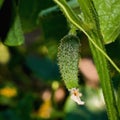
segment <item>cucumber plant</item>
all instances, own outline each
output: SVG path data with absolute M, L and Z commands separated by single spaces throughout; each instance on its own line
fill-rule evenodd
M 65 36 L 61 39 L 60 45 L 58 49 L 58 63 L 59 65 L 62 78 L 63 79 L 66 86 L 69 91 L 70 91 L 71 95 L 71 99 L 80 105 L 82 105 L 85 103 L 79 98 L 83 95 L 80 93 L 79 94 L 78 83 L 78 65 L 80 57 L 80 42 L 78 37 L 74 35 L 70 34 L 69 34 Z
M 87 36 L 89 44 L 93 57 L 97 70 L 101 84 L 105 102 L 106 103 L 107 113 L 110 120 L 119 120 L 120 118 L 120 111 L 119 109 L 120 103 L 116 102 L 120 99 L 118 94 L 116 98 L 113 86 L 110 77 L 111 79 L 109 72 L 108 61 L 112 64 L 115 69 L 120 73 L 120 69 L 118 67 L 108 55 L 107 55 L 104 44 L 107 44 L 113 41 L 115 41 L 115 39 L 120 33 L 120 25 L 118 21 L 120 20 L 120 15 L 118 11 L 120 8 L 120 2 L 117 0 L 114 1 L 116 2 L 113 2 L 109 0 L 100 0 L 100 2 L 95 0 L 76 0 L 78 1 L 79 9 L 80 7 L 79 12 L 75 12 L 69 5 L 66 0 L 54 0 L 54 1 L 60 8 L 64 14 L 69 23 L 73 25 L 76 29 L 81 31 Z M 61 44 L 59 48 L 58 55 L 58 59 L 61 73 L 64 80 L 67 88 L 72 90 L 71 91 L 75 96 L 77 92 L 76 88 L 74 92 L 73 93 L 74 87 L 77 87 L 77 71 L 78 63 L 77 65 L 79 53 L 78 50 L 79 42 L 76 46 L 73 41 L 69 40 L 68 37 L 64 37 L 61 41 Z M 67 47 L 65 46 L 69 43 L 70 46 L 72 46 L 71 48 L 75 48 L 72 52 L 70 48 L 71 47 Z M 107 10 L 109 10 L 108 6 L 108 2 L 112 9 L 112 12 Z M 71 59 L 74 54 L 75 52 L 76 60 Z M 73 100 L 78 103 L 76 99 L 81 96 L 80 94 Z M 66 41 L 69 42 L 66 44 L 62 44 Z M 107 15 L 104 18 L 103 14 Z M 71 54 L 67 51 L 71 51 L 72 54 Z M 106 26 L 107 24 L 107 30 L 106 28 L 105 30 Z M 103 9 L 102 7 L 98 6 L 103 6 Z M 118 93 L 120 93 L 119 90 Z M 71 65 L 71 70 L 70 68 Z
M 73 35 L 67 35 L 63 37 L 60 43 L 60 45 L 58 49 L 58 63 L 60 68 L 61 76 L 62 74 L 62 79 L 63 79 L 65 83 L 67 88 L 69 89 L 73 88 L 77 88 L 78 86 L 78 68 L 79 56 L 80 42 L 78 38 L 79 37 L 77 37 Z

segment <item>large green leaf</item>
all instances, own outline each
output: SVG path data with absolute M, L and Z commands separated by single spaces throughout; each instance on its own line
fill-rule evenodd
M 58 67 L 56 63 L 56 62 L 51 61 L 49 58 L 45 57 L 40 57 L 32 55 L 30 55 L 26 57 L 26 64 L 27 66 L 35 75 L 36 76 L 39 78 L 42 78 L 44 80 L 58 80 L 60 79 L 60 75 Z
M 39 12 L 44 9 L 49 8 L 47 7 L 53 6 L 53 1 L 51 0 L 47 0 L 47 2 L 43 0 L 20 0 L 19 3 L 19 12 L 23 28 L 24 33 L 25 32 L 29 32 L 37 28 L 38 28 L 38 22 L 37 24 L 38 20 L 37 22 Z
M 5 42 L 3 42 L 7 45 L 12 46 L 22 45 L 20 44 L 24 43 L 24 38 L 21 25 L 20 19 L 18 15 L 15 17 L 15 19 L 7 35 Z
M 94 3 L 97 11 L 98 11 L 98 13 L 100 21 L 101 32 L 102 32 L 104 38 L 104 42 L 105 44 L 115 41 L 115 40 L 119 34 L 120 32 L 120 0 L 93 0 Z

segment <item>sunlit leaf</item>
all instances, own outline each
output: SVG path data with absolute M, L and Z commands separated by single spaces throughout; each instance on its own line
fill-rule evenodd
M 119 34 L 120 32 L 120 0 L 93 0 L 93 1 L 98 12 L 99 17 L 100 21 L 100 25 L 102 33 L 104 38 L 104 42 L 105 44 L 115 41 L 115 40 Z
M 7 35 L 6 39 L 4 43 L 7 45 L 12 46 L 20 45 L 23 44 L 24 40 L 24 38 L 21 25 L 20 19 L 18 15 L 17 15 L 14 22 Z

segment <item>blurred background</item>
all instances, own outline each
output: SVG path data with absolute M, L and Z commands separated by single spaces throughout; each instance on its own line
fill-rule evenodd
M 57 63 L 57 50 L 61 38 L 69 32 L 69 26 L 64 16 L 52 0 L 0 0 L 0 60 L 0 120 L 45 120 L 43 119 L 52 120 L 70 120 L 77 119 L 84 120 L 108 120 L 107 116 L 103 97 L 101 89 L 97 72 L 93 62 L 92 57 L 87 40 L 84 34 L 78 31 L 78 35 L 80 39 L 81 43 L 81 58 L 79 64 L 79 80 L 80 90 L 83 94 L 82 99 L 86 105 L 80 106 L 75 103 L 70 99 L 69 94 L 60 75 L 59 70 Z M 120 54 L 115 51 L 120 51 L 120 42 L 118 36 L 117 41 L 106 46 L 107 51 L 110 56 L 114 59 L 117 64 L 120 64 Z M 117 81 L 120 77 L 110 65 L 110 73 L 115 82 L 113 82 L 116 89 L 117 89 Z M 16 21 L 16 16 L 19 16 L 22 28 L 23 36 L 21 38 L 21 31 L 16 30 L 20 29 Z M 23 44 L 19 46 L 12 46 L 13 44 L 16 45 L 20 42 Z M 74 6 L 74 3 L 70 4 Z

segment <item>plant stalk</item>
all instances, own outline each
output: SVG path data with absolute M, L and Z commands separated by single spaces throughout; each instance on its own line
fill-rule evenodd
M 90 40 L 89 43 L 93 57 L 95 63 L 99 76 L 100 81 L 102 88 L 103 93 L 105 102 L 106 103 L 106 107 L 109 119 L 112 120 L 119 120 L 118 111 L 116 102 L 114 93 L 113 86 L 111 82 L 111 81 L 108 68 L 106 59 L 103 54 L 101 54 L 99 50 L 97 50 L 93 44 L 92 44 Z M 103 49 L 104 49 L 104 46 L 100 43 L 98 44 L 101 44 Z

